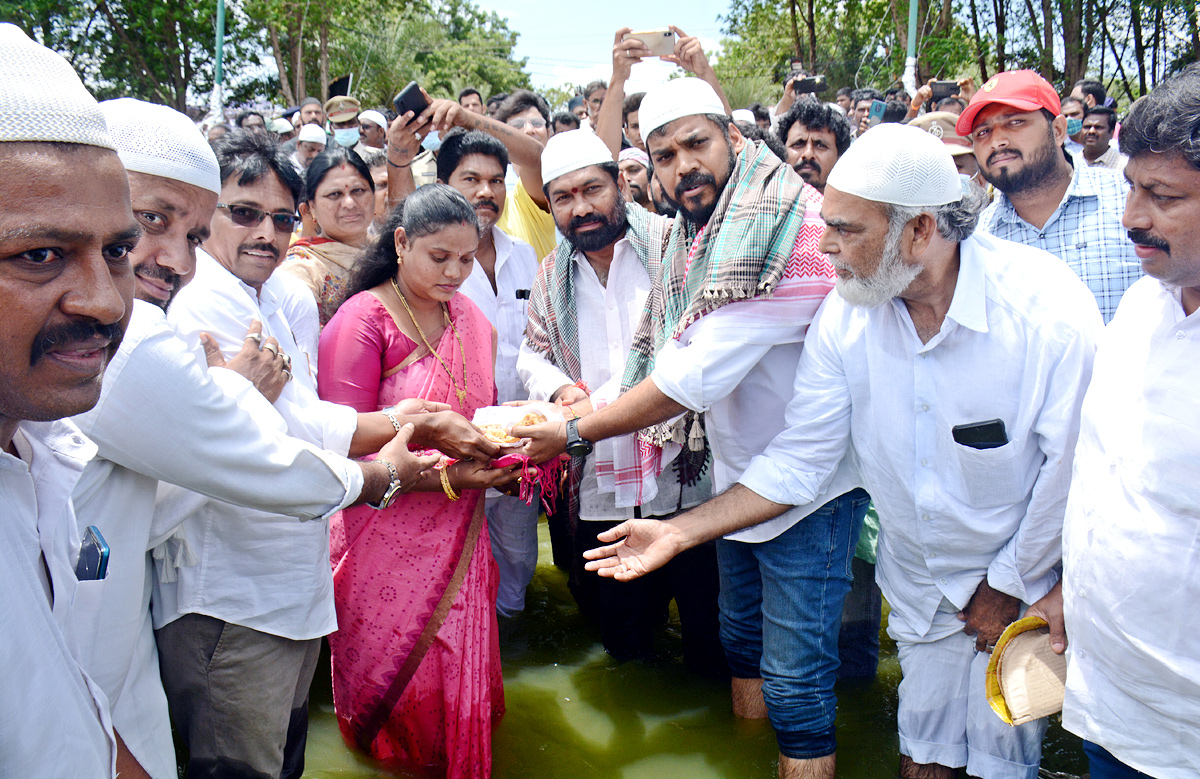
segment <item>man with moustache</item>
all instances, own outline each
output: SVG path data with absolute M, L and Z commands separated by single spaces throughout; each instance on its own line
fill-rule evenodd
M 617 437 L 609 452 L 597 451 L 596 471 L 605 474 L 618 506 L 639 506 L 657 497 L 657 479 L 671 446 L 682 446 L 681 461 L 687 468 L 705 460 L 705 439 L 711 444 L 714 492 L 728 488 L 780 429 L 808 324 L 833 284 L 833 270 L 819 250 L 821 196 L 764 145 L 744 139 L 715 91 L 700 78 L 675 79 L 648 92 L 639 109 L 640 122 L 656 175 L 680 208 L 668 234 L 662 269 L 632 342 L 619 398 L 596 410 L 587 399 L 571 406 L 581 419 L 514 429 L 514 434 L 533 438 L 528 449 L 538 461 L 566 450 L 577 456 L 591 451 L 593 442 L 641 431 L 636 443 Z M 859 489 L 853 466 L 848 463 L 809 505 L 792 510 L 774 522 L 719 540 L 721 638 L 733 677 L 731 691 L 737 717 L 770 717 L 779 743 L 781 776 L 832 776 L 837 625 L 850 581 L 849 563 L 870 498 Z
M 159 479 L 235 503 L 309 519 L 327 516 L 352 502 L 378 502 L 393 480 L 383 461 L 353 463 L 278 432 L 283 420 L 246 379 L 251 379 L 270 397 L 277 396 L 285 381 L 285 364 L 273 339 L 249 340 L 224 369 L 208 370 L 203 356 L 178 337 L 165 319 L 165 308 L 195 272 L 196 248 L 206 239 L 221 185 L 217 160 L 187 117 L 169 108 L 132 99 L 118 99 L 101 104 L 110 134 L 128 174 L 133 211 L 144 236 L 130 256 L 136 281 L 133 312 L 126 335 L 107 372 L 96 407 L 73 419 L 98 446 L 98 455 L 87 464 L 73 494 L 82 533 L 90 524 L 99 529 L 111 548 L 108 576 L 72 607 L 71 633 L 78 638 L 78 659 L 111 701 L 113 723 L 131 754 L 152 778 L 177 776 L 173 742 L 150 615 L 153 563 L 148 553 L 156 544 L 150 528 Z M 393 427 L 380 418 L 382 455 L 408 483 L 416 473 L 402 437 L 387 445 Z M 196 744 L 196 766 L 202 765 L 203 746 Z M 416 419 L 423 426 L 439 414 Z
M 970 138 L 981 175 L 1000 193 L 980 217 L 979 229 L 994 236 L 1043 249 L 1065 261 L 1092 290 L 1106 322 L 1111 318 L 1125 290 L 1143 274 L 1137 256 L 1120 223 L 1128 185 L 1112 171 L 1075 164 L 1064 148 L 1068 121 L 1061 115 L 1060 100 L 1052 85 L 1032 70 L 999 72 L 977 91 L 955 125 L 959 135 Z
M 1054 651 L 1069 653 L 1062 726 L 1082 738 L 1094 779 L 1179 779 L 1200 774 L 1200 703 L 1195 645 L 1200 625 L 1193 605 L 1200 593 L 1196 564 L 1200 469 L 1200 359 L 1200 248 L 1195 227 L 1200 216 L 1200 66 L 1193 64 L 1134 103 L 1121 127 L 1120 150 L 1129 157 L 1124 171 L 1131 189 L 1122 219 L 1147 276 L 1131 285 L 1099 343 L 1092 382 L 1085 397 L 1063 535 L 1064 579 L 1061 589 L 1033 608 L 1050 622 Z
M 98 571 L 77 568 L 83 540 L 69 496 L 94 448 L 65 417 L 91 409 L 100 395 L 102 374 L 118 348 L 132 305 L 133 277 L 128 258 L 141 232 L 131 212 L 128 185 L 96 102 L 63 57 L 31 41 L 18 27 L 0 23 L 0 162 L 5 170 L 0 226 L 0 543 L 5 559 L 0 568 L 0 663 L 4 671 L 4 704 L 0 711 L 0 776 L 57 778 L 113 777 L 117 769 L 139 776 L 110 721 L 108 699 L 73 655 L 77 647 L 69 632 L 72 604 L 99 583 Z
M 531 245 L 507 234 L 495 225 L 506 203 L 505 176 L 509 156 L 502 142 L 481 131 L 455 129 L 444 137 L 438 156 L 438 181 L 457 189 L 473 206 L 481 226 L 480 243 L 475 255 L 476 267 L 459 289 L 479 306 L 498 334 L 494 368 L 498 403 L 527 399 L 528 395 L 517 375 L 517 360 L 527 318 L 526 309 L 539 262 Z M 488 489 L 485 504 L 492 549 L 500 573 L 496 612 L 503 618 L 514 618 L 524 610 L 526 587 L 532 579 L 537 563 L 537 525 L 540 504 L 527 505 L 520 498 Z
M 606 535 L 604 541 L 622 541 L 589 554 L 602 575 L 633 579 L 695 543 L 765 522 L 819 494 L 843 459 L 855 458 L 880 514 L 878 580 L 891 608 L 888 631 L 896 641 L 903 678 L 899 688 L 900 775 L 908 779 L 951 779 L 958 767 L 981 779 L 1030 779 L 1037 774 L 1046 719 L 1011 727 L 990 711 L 984 684 L 988 653 L 1005 628 L 1056 583 L 1064 508 L 1079 425 L 1079 410 L 1102 325 L 1093 297 L 1075 275 L 1044 252 L 973 232 L 985 195 L 974 185 L 963 186 L 945 145 L 922 129 L 882 124 L 855 142 L 830 175 L 821 212 L 827 227 L 819 243 L 838 270 L 837 294 L 827 298 L 808 333 L 786 413 L 786 427 L 752 462 L 732 489 L 692 512 L 665 523 L 630 522 Z
M 622 149 L 618 156 L 618 167 L 623 176 L 629 191 L 631 201 L 652 212 L 656 210 L 650 197 L 649 186 L 649 159 L 645 152 L 640 149 L 631 147 L 626 149 Z
M 842 114 L 828 104 L 802 100 L 796 102 L 779 120 L 774 132 L 787 149 L 788 162 L 804 181 L 823 193 L 826 178 L 839 157 L 850 147 L 852 136 L 850 123 Z
M 152 536 L 165 541 L 155 550 L 154 622 L 164 684 L 173 721 L 190 754 L 189 775 L 301 776 L 307 725 L 307 697 L 320 648 L 320 638 L 336 628 L 327 529 L 323 522 L 299 522 L 250 498 L 238 498 L 253 509 L 222 500 L 228 489 L 206 489 L 203 494 L 165 483 L 158 490 Z M 281 149 L 253 134 L 232 134 L 216 148 L 221 190 L 202 251 L 197 253 L 195 278 L 177 294 L 168 311 L 168 321 L 194 350 L 205 333 L 217 360 L 233 360 L 252 342 L 283 362 L 288 380 L 274 395 L 274 412 L 250 391 L 238 398 L 257 418 L 270 419 L 276 429 L 337 454 L 358 457 L 374 452 L 403 427 L 394 411 L 368 414 L 317 399 L 314 366 L 304 359 L 280 304 L 284 290 L 274 275 L 294 228 L 300 181 Z M 483 441 L 461 454 L 486 461 L 499 447 Z M 388 470 L 391 477 L 384 503 L 409 484 Z M 262 486 L 253 471 L 237 481 L 246 492 Z M 262 332 L 246 335 L 246 321 L 260 321 Z M 455 415 L 463 433 L 472 428 Z
M 588 131 L 575 131 L 552 137 L 542 157 L 547 198 L 563 241 L 543 263 L 533 290 L 528 327 L 516 366 L 531 398 L 568 405 L 587 399 L 598 407 L 617 399 L 626 356 L 654 279 L 661 273 L 663 237 L 670 223 L 623 199 L 621 192 L 622 176 L 604 142 Z M 654 639 L 663 609 L 675 598 L 679 610 L 685 663 L 695 671 L 725 677 L 728 672 L 719 640 L 717 610 L 718 579 L 715 544 L 697 550 L 632 588 L 583 572 L 580 552 L 597 546 L 596 535 L 633 516 L 662 519 L 700 503 L 711 494 L 710 478 L 682 479 L 670 466 L 657 476 L 657 496 L 633 507 L 618 505 L 598 460 L 574 462 L 571 485 L 575 556 L 571 570 L 576 600 L 585 600 L 594 592 L 604 647 L 618 661 L 654 658 Z M 600 442 L 601 450 L 610 449 L 616 442 Z M 625 445 L 635 445 L 632 435 L 626 437 Z

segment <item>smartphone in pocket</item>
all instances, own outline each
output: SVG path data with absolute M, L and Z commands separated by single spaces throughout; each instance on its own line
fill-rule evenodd
M 952 427 L 952 435 L 955 442 L 961 445 L 976 449 L 989 449 L 998 448 L 1008 443 L 1004 422 L 1000 418 L 986 421 L 956 425 Z
M 87 527 L 83 535 L 80 552 L 75 571 L 78 581 L 97 581 L 106 578 L 110 549 L 98 528 L 93 525 Z

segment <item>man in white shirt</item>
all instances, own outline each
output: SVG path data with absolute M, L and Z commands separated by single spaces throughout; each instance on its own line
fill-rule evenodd
M 989 649 L 1024 605 L 1040 599 L 1057 581 L 1062 520 L 1083 392 L 1102 323 L 1094 299 L 1074 273 L 1039 250 L 972 233 L 985 199 L 977 187 L 963 187 L 945 144 L 917 128 L 886 124 L 866 134 L 838 161 L 828 181 L 822 211 L 827 227 L 820 244 L 839 270 L 838 293 L 827 298 L 807 338 L 783 431 L 726 494 L 670 523 L 619 527 L 605 540 L 626 540 L 595 552 L 592 565 L 620 578 L 633 576 L 697 541 L 763 522 L 817 495 L 843 458 L 854 455 L 880 514 L 877 578 L 892 609 L 888 630 L 897 643 L 903 679 L 899 689 L 901 776 L 950 778 L 957 766 L 982 779 L 1036 778 L 1045 719 L 1012 728 L 990 712 L 983 687 Z
M 780 429 L 808 326 L 833 283 L 833 268 L 818 250 L 820 194 L 763 145 L 745 139 L 726 113 L 718 94 L 701 79 L 676 79 L 647 93 L 638 115 L 656 175 L 681 208 L 666 237 L 662 266 L 627 357 L 621 397 L 596 410 L 586 400 L 573 408 L 581 420 L 513 430 L 534 439 L 527 449 L 539 460 L 563 451 L 586 452 L 594 440 L 613 438 L 611 455 L 598 451 L 597 467 L 611 483 L 619 507 L 643 504 L 657 495 L 657 478 L 669 446 L 681 446 L 685 464 L 704 459 L 705 439 L 711 447 L 714 492 L 731 486 Z M 869 501 L 849 463 L 813 501 L 768 524 L 719 540 L 721 638 L 732 673 L 731 691 L 735 716 L 771 719 L 780 748 L 781 776 L 832 776 L 836 747 L 834 682 L 837 665 L 837 627 L 850 581 L 853 550 Z
M 153 563 L 147 552 L 159 542 L 150 535 L 158 478 L 243 505 L 310 519 L 327 516 L 351 502 L 378 502 L 392 481 L 384 462 L 353 463 L 284 434 L 284 424 L 269 402 L 238 371 L 259 382 L 264 392 L 277 396 L 286 381 L 285 360 L 250 339 L 226 369 L 206 369 L 204 355 L 186 344 L 166 322 L 164 308 L 195 272 L 195 248 L 206 238 L 221 185 L 216 157 L 188 118 L 170 108 L 127 98 L 102 103 L 108 129 L 128 174 L 133 211 L 143 230 L 142 240 L 130 256 L 136 281 L 133 315 L 121 345 L 107 370 L 97 406 L 74 420 L 98 446 L 99 455 L 87 464 L 73 495 L 81 531 L 94 524 L 111 547 L 108 577 L 92 586 L 89 600 L 75 605 L 70 631 L 78 638 L 77 658 L 110 699 L 114 724 L 131 753 L 151 777 L 166 779 L 178 773 L 150 614 Z M 400 441 L 380 452 L 409 485 L 415 477 L 407 447 Z
M 1194 606 L 1200 596 L 1196 530 L 1200 517 L 1200 403 L 1195 392 L 1200 380 L 1200 246 L 1194 228 L 1200 218 L 1200 149 L 1196 142 L 1200 112 L 1200 68 L 1194 64 L 1134 104 L 1121 128 L 1120 150 L 1130 157 L 1124 171 L 1131 186 L 1123 220 L 1147 276 L 1131 285 L 1099 343 L 1092 382 L 1086 394 L 1063 535 L 1064 577 L 1062 589 L 1033 607 L 1052 623 L 1052 643 L 1070 651 L 1062 725 L 1082 738 L 1094 779 L 1179 778 L 1200 775 L 1200 663 L 1195 644 L 1200 625 Z M 1060 635 L 1065 594 L 1066 637 Z
M 0 711 L 0 775 L 7 777 L 112 777 L 118 768 L 132 776 L 143 776 L 110 724 L 108 699 L 77 661 L 68 631 L 73 603 L 88 599 L 104 574 L 96 567 L 76 567 L 84 546 L 69 495 L 93 449 L 65 417 L 88 410 L 100 395 L 102 374 L 118 348 L 132 306 L 133 276 L 127 256 L 141 233 L 130 209 L 128 184 L 96 102 L 63 58 L 30 40 L 18 27 L 0 23 L 0 161 L 5 173 L 0 189 L 0 374 L 0 545 L 6 559 L 0 569 L 0 662 L 4 675 L 4 703 Z M 89 541 L 86 559 L 99 563 L 100 542 Z
M 437 161 L 437 180 L 458 190 L 473 206 L 481 226 L 481 239 L 475 255 L 476 268 L 459 289 L 481 309 L 496 331 L 495 379 L 498 403 L 525 399 L 529 396 L 517 375 L 517 357 L 525 328 L 527 304 L 539 264 L 533 248 L 524 241 L 509 236 L 495 225 L 504 207 L 506 192 L 504 182 L 509 153 L 498 139 L 479 130 L 454 129 L 443 138 Z M 498 616 L 512 619 L 524 610 L 526 589 L 538 565 L 537 530 L 539 502 L 527 506 L 520 498 L 489 489 L 486 495 L 486 513 L 492 549 L 499 571 Z
M 225 476 L 222 487 L 179 478 L 205 494 L 163 484 L 159 490 L 151 536 L 168 541 L 155 554 L 154 623 L 167 697 L 176 728 L 190 751 L 189 772 L 228 775 L 299 776 L 302 770 L 307 718 L 306 700 L 322 636 L 335 629 L 327 526 L 322 522 L 299 522 L 276 509 L 245 508 L 210 497 L 235 498 L 240 505 L 262 507 L 271 503 L 248 496 L 262 478 L 250 470 L 240 478 Z M 227 360 L 246 348 L 245 322 L 261 321 L 262 349 L 300 355 L 290 327 L 279 308 L 280 290 L 273 276 L 291 234 L 300 181 L 277 147 L 256 136 L 237 134 L 216 147 L 222 183 L 220 199 L 192 281 L 178 293 L 167 319 L 194 350 L 205 332 Z M 313 365 L 299 357 L 287 364 L 294 379 L 284 384 L 273 410 L 248 387 L 237 399 L 261 420 L 270 420 L 276 429 L 337 454 L 359 456 L 375 451 L 401 427 L 383 414 L 357 414 L 351 409 L 317 399 Z M 333 504 L 316 500 L 289 509 L 302 516 L 326 516 L 350 501 L 345 498 Z M 342 461 L 332 469 L 348 484 L 355 467 Z M 168 538 L 182 524 L 183 538 Z
M 544 262 L 535 284 L 530 322 L 516 367 L 532 398 L 567 405 L 589 399 L 596 408 L 616 400 L 633 336 L 655 277 L 661 272 L 661 239 L 670 222 L 624 200 L 621 191 L 624 180 L 605 143 L 592 133 L 571 131 L 553 136 L 542 156 L 542 167 L 548 174 L 546 192 L 558 230 L 566 237 Z M 602 637 L 606 650 L 620 661 L 653 658 L 655 634 L 664 606 L 675 598 L 679 610 L 685 662 L 695 671 L 726 676 L 728 671 L 719 640 L 717 598 L 719 587 L 715 544 L 697 549 L 633 588 L 581 571 L 573 572 L 591 579 L 576 586 L 577 600 L 594 590 Z M 581 523 L 570 523 L 575 529 L 575 554 L 597 546 L 596 535 L 633 516 L 661 519 L 701 503 L 711 495 L 711 480 L 707 473 L 682 481 L 673 467 L 666 467 L 657 479 L 657 496 L 637 506 L 618 505 L 611 485 L 598 477 L 598 461 L 611 461 L 612 441 L 600 442 L 601 454 L 573 467 L 572 508 Z

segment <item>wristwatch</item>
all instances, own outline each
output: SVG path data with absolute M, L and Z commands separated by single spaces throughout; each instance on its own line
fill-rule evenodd
M 401 480 L 395 467 L 389 460 L 378 458 L 373 462 L 380 463 L 386 466 L 389 472 L 391 479 L 390 483 L 381 498 L 377 504 L 368 503 L 367 506 L 375 510 L 380 510 L 388 508 L 394 501 L 397 496 L 403 492 L 403 486 Z
M 580 437 L 577 428 L 579 418 L 570 419 L 566 424 L 567 437 L 566 452 L 574 457 L 585 457 L 593 451 L 594 447 L 593 443 Z

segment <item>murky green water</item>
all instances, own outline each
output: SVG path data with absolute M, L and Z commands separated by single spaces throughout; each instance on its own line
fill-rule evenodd
M 537 777 L 541 779 L 645 779 L 665 777 L 759 779 L 775 776 L 776 742 L 768 722 L 736 720 L 731 714 L 728 685 L 699 679 L 674 662 L 651 668 L 633 664 L 617 665 L 603 652 L 597 631 L 581 618 L 566 587 L 565 576 L 551 566 L 549 540 L 544 522 L 540 527 L 541 563 L 527 595 L 527 612 L 522 630 L 504 645 L 504 672 L 507 712 L 493 739 L 494 775 L 498 779 Z M 893 645 L 885 635 L 879 676 L 871 682 L 845 682 L 838 686 L 838 776 L 850 779 L 892 779 L 897 776 L 896 689 L 900 675 Z M 344 746 L 333 715 L 326 658 L 314 684 L 306 776 L 323 779 L 363 779 L 387 776 Z M 1044 747 L 1043 768 L 1080 775 L 1086 768 L 1078 740 L 1053 721 Z M 668 629 L 663 648 L 678 656 L 678 634 Z

